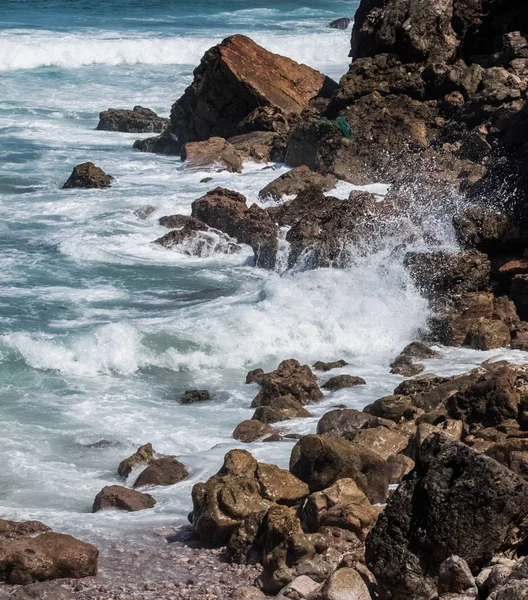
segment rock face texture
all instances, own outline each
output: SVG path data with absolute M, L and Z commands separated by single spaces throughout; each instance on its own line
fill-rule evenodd
M 63 189 L 78 188 L 109 188 L 114 178 L 106 173 L 101 169 L 90 162 L 87 162 L 77 165 L 74 169 L 68 180 L 63 184 Z
M 93 512 L 113 508 L 130 512 L 133 512 L 154 507 L 156 502 L 152 496 L 120 486 L 105 486 L 95 498 L 93 506 Z
M 390 591 L 394 599 L 413 599 L 434 597 L 441 566 L 450 556 L 455 555 L 465 560 L 471 571 L 477 571 L 488 564 L 494 554 L 515 549 L 528 534 L 528 485 L 519 477 L 495 461 L 438 433 L 429 437 L 421 446 L 415 470 L 397 488 L 366 541 L 366 561 L 383 590 Z
M 98 130 L 135 133 L 161 133 L 167 126 L 170 120 L 158 116 L 153 110 L 139 106 L 135 106 L 133 110 L 113 109 L 111 108 L 106 111 L 101 112 L 99 116 Z
M 182 97 L 172 107 L 169 130 L 183 143 L 206 140 L 214 136 L 228 138 L 243 132 L 237 127 L 251 112 L 261 108 L 272 108 L 285 114 L 300 113 L 318 96 L 329 96 L 337 86 L 319 72 L 281 56 L 269 52 L 245 36 L 233 35 L 208 51 L 204 56 L 200 65 L 195 71 L 194 81 Z

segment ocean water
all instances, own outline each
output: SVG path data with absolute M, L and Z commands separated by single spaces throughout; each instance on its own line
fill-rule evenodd
M 146 105 L 164 116 L 192 79 L 192 73 L 206 49 L 232 33 L 244 33 L 270 49 L 319 69 L 337 79 L 347 70 L 350 31 L 330 31 L 325 25 L 334 18 L 353 15 L 357 1 L 335 0 L 244 2 L 240 1 L 118 0 L 0 0 L 0 405 L 0 517 L 15 519 L 39 519 L 59 530 L 102 544 L 136 532 L 182 523 L 191 507 L 191 485 L 217 471 L 227 450 L 237 446 L 231 436 L 234 426 L 251 415 L 250 403 L 258 387 L 243 384 L 247 370 L 258 367 L 274 369 L 282 359 L 293 357 L 304 362 L 345 358 L 351 365 L 340 371 L 364 376 L 367 386 L 330 395 L 311 409 L 315 418 L 283 423 L 285 430 L 302 433 L 314 431 L 318 417 L 338 403 L 357 408 L 391 391 L 401 379 L 389 374 L 389 362 L 426 324 L 428 307 L 402 268 L 401 238 L 390 236 L 372 252 L 351 252 L 350 268 L 267 272 L 252 267 L 250 249 L 231 256 L 216 253 L 200 258 L 154 246 L 152 241 L 167 232 L 157 222 L 165 214 L 190 213 L 190 203 L 210 188 L 199 181 L 209 173 L 185 171 L 177 158 L 143 154 L 131 150 L 135 135 L 95 131 L 100 110 Z M 133 514 L 112 512 L 90 514 L 93 499 L 103 486 L 121 483 L 116 472 L 117 463 L 147 441 L 160 453 L 177 455 L 190 468 L 192 477 L 178 485 L 154 490 L 156 509 Z M 280 164 L 272 171 L 248 162 L 242 174 L 215 174 L 212 184 L 239 190 L 254 202 L 261 188 L 287 169 Z M 442 348 L 442 357 L 428 362 L 427 371 L 445 374 L 459 372 L 497 354 L 524 362 L 521 352 L 483 353 Z M 117 179 L 109 190 L 60 190 L 74 165 L 90 159 Z M 453 246 L 449 206 L 425 211 L 419 233 L 431 229 L 442 245 Z M 251 444 L 256 458 L 286 466 L 293 442 Z M 201 405 L 180 406 L 176 399 L 188 388 L 207 388 L 214 399 Z M 137 218 L 133 211 L 147 204 L 156 209 L 145 221 Z M 351 187 L 341 184 L 334 193 L 345 199 Z M 111 443 L 103 447 L 92 446 L 103 439 Z M 428 245 L 419 235 L 416 247 Z

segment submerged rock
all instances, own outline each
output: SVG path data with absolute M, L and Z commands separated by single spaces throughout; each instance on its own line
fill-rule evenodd
M 167 126 L 170 120 L 158 116 L 153 110 L 139 106 L 135 106 L 133 110 L 109 109 L 100 113 L 97 129 L 108 131 L 136 133 L 161 133 Z
M 68 180 L 63 184 L 63 189 L 78 188 L 109 188 L 114 178 L 106 173 L 101 169 L 90 162 L 87 162 L 77 165 L 74 169 Z
M 93 513 L 103 510 L 113 508 L 125 511 L 132 512 L 152 508 L 155 506 L 156 502 L 152 496 L 121 486 L 105 486 L 95 498 L 92 510 Z
M 348 18 L 338 18 L 331 22 L 328 26 L 329 28 L 341 30 L 347 30 L 350 25 L 352 21 L 352 19 Z
M 211 396 L 208 390 L 187 390 L 181 395 L 179 400 L 181 404 L 193 404 L 197 402 L 201 402 L 205 401 L 210 400 Z
M 117 470 L 119 475 L 124 478 L 128 477 L 135 467 L 143 463 L 149 463 L 154 457 L 154 450 L 151 443 L 147 443 L 147 444 L 140 446 L 136 452 L 126 459 L 123 460 L 119 465 Z
M 349 364 L 344 360 L 337 360 L 339 361 L 327 362 L 318 361 L 312 365 L 313 369 L 320 371 L 326 372 L 333 369 L 342 368 Z

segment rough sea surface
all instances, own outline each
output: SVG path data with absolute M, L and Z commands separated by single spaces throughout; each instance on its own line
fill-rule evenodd
M 318 417 L 337 404 L 358 408 L 390 392 L 402 378 L 388 374 L 390 360 L 426 325 L 427 306 L 402 267 L 401 239 L 388 239 L 373 252 L 359 252 L 346 270 L 286 271 L 269 272 L 253 268 L 249 247 L 241 254 L 192 257 L 151 244 L 166 231 L 157 221 L 163 215 L 190 212 L 190 203 L 216 184 L 237 190 L 255 202 L 262 187 L 287 169 L 262 170 L 262 165 L 247 164 L 242 174 L 214 174 L 211 184 L 199 183 L 210 173 L 185 171 L 178 158 L 136 153 L 131 146 L 138 135 L 96 131 L 99 110 L 146 106 L 165 116 L 192 79 L 192 73 L 206 49 L 233 33 L 245 33 L 269 49 L 315 67 L 337 79 L 347 70 L 350 32 L 329 30 L 325 25 L 337 17 L 352 16 L 358 2 L 342 0 L 244 2 L 240 0 L 132 1 L 2 0 L 0 10 L 0 466 L 0 517 L 15 519 L 39 519 L 58 530 L 98 543 L 182 523 L 191 507 L 191 485 L 217 471 L 227 450 L 237 446 L 230 434 L 239 422 L 251 416 L 250 402 L 258 387 L 243 384 L 248 369 L 274 369 L 281 360 L 294 357 L 304 362 L 345 359 L 351 364 L 340 372 L 364 377 L 369 385 L 328 395 L 311 409 L 315 418 L 286 422 L 283 428 L 300 434 L 314 431 Z M 121 460 L 147 441 L 160 453 L 177 455 L 192 472 L 187 482 L 153 491 L 158 503 L 155 509 L 133 514 L 113 512 L 90 514 L 93 499 L 103 486 L 120 483 L 115 469 Z M 442 349 L 441 357 L 427 362 L 427 372 L 454 374 L 499 354 L 517 362 L 526 361 L 525 353 Z M 109 190 L 60 190 L 74 165 L 90 159 L 117 179 Z M 424 222 L 447 247 L 454 245 L 449 208 L 438 206 L 424 216 Z M 293 442 L 255 444 L 249 447 L 258 459 L 286 466 Z M 188 388 L 210 389 L 213 401 L 189 406 L 178 405 L 179 395 Z M 146 204 L 156 209 L 145 221 L 133 212 Z M 341 184 L 335 193 L 344 199 L 352 187 Z M 371 189 L 383 194 L 384 185 Z

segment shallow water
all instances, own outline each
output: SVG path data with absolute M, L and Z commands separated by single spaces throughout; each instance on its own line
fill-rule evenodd
M 246 164 L 243 175 L 217 174 L 208 186 L 199 181 L 209 173 L 185 171 L 176 158 L 142 154 L 131 150 L 135 135 L 95 131 L 98 112 L 109 107 L 148 106 L 164 116 L 192 79 L 192 72 L 206 49 L 233 32 L 246 33 L 270 49 L 314 66 L 336 79 L 347 70 L 350 31 L 331 31 L 324 26 L 334 18 L 352 14 L 357 2 L 257 2 L 248 10 L 242 1 L 154 2 L 3 1 L 0 16 L 0 255 L 0 432 L 0 514 L 7 518 L 41 520 L 58 529 L 98 542 L 138 530 L 182 522 L 190 508 L 190 487 L 217 470 L 227 449 L 237 445 L 230 436 L 237 423 L 251 416 L 250 403 L 258 388 L 243 384 L 247 370 L 257 367 L 273 370 L 282 359 L 293 357 L 306 362 L 345 358 L 351 365 L 340 371 L 363 376 L 369 385 L 329 395 L 311 410 L 315 418 L 284 424 L 289 432 L 313 432 L 318 417 L 337 403 L 358 408 L 391 391 L 402 378 L 388 374 L 388 363 L 426 324 L 427 306 L 401 266 L 400 238 L 388 238 L 382 248 L 356 256 L 348 269 L 273 273 L 253 268 L 248 247 L 240 254 L 195 258 L 150 243 L 167 231 L 157 221 L 165 214 L 190 213 L 190 203 L 215 184 L 236 189 L 255 202 L 259 190 L 286 169 L 262 170 L 262 165 Z M 154 510 L 137 513 L 89 513 L 95 496 L 104 485 L 119 483 L 115 468 L 120 460 L 149 440 L 158 452 L 178 455 L 193 473 L 189 481 L 153 492 L 159 503 Z M 485 353 L 443 348 L 441 358 L 428 362 L 428 371 L 443 374 L 460 372 L 499 353 L 521 363 L 527 356 L 519 352 Z M 74 165 L 90 159 L 117 178 L 109 190 L 59 190 Z M 256 458 L 286 466 L 293 442 L 251 445 Z M 439 208 L 423 220 L 445 246 L 454 245 L 448 210 Z M 187 388 L 208 388 L 214 399 L 202 405 L 180 406 L 176 399 Z M 151 204 L 157 210 L 143 222 L 134 215 L 135 208 Z M 342 185 L 335 193 L 345 198 L 351 186 Z M 89 447 L 102 439 L 112 443 L 104 448 Z

